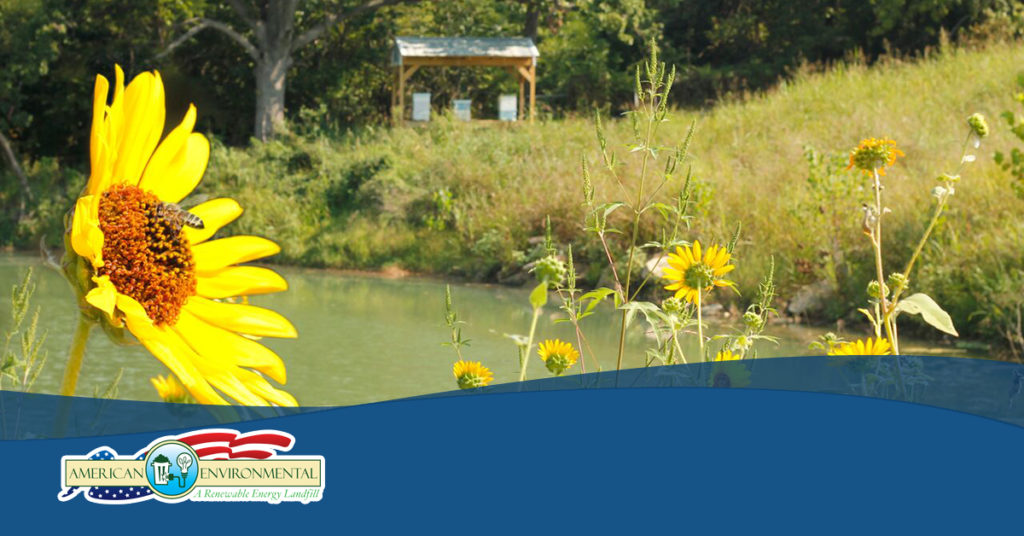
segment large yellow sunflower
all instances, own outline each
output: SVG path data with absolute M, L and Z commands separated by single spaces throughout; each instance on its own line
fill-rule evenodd
M 125 89 L 123 71 L 117 66 L 112 100 L 107 105 L 109 81 L 101 75 L 96 77 L 90 145 L 91 175 L 71 217 L 65 268 L 82 301 L 83 315 L 129 331 L 177 377 L 198 403 L 227 404 L 223 394 L 244 405 L 298 405 L 291 395 L 272 386 L 265 376 L 282 384 L 286 382 L 285 364 L 275 353 L 256 341 L 254 337 L 297 337 L 293 324 L 274 311 L 225 300 L 287 289 L 286 281 L 270 269 L 236 265 L 278 253 L 279 247 L 267 239 L 245 236 L 208 240 L 220 229 L 243 213 L 237 201 L 224 198 L 207 201 L 183 213 L 176 205 L 198 185 L 208 163 L 209 143 L 203 135 L 193 132 L 197 111 L 191 105 L 182 121 L 161 141 L 165 119 L 164 88 L 158 72 L 138 74 Z
M 729 264 L 731 255 L 724 247 L 713 245 L 703 252 L 699 241 L 694 241 L 691 247 L 677 247 L 675 252 L 668 255 L 669 266 L 664 269 L 664 278 L 674 282 L 668 285 L 664 289 L 676 291 L 675 298 L 684 299 L 692 303 L 697 303 L 698 293 L 709 291 L 716 287 L 733 286 L 733 282 L 724 279 L 725 275 L 733 270 L 735 266 Z

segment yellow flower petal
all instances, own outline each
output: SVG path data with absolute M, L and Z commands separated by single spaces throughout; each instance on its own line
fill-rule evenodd
M 215 387 L 219 390 L 243 405 L 250 406 L 269 406 L 269 402 L 249 390 L 235 375 L 227 373 L 207 374 L 207 380 Z
M 209 156 L 209 143 L 202 134 L 192 133 L 196 117 L 196 109 L 191 104 L 182 122 L 161 142 L 146 166 L 138 187 L 153 193 L 163 201 L 177 203 L 186 197 L 198 184 L 205 170 Z
M 199 244 L 210 238 L 221 228 L 236 219 L 242 214 L 243 210 L 236 200 L 225 198 L 219 198 L 202 203 L 188 210 L 204 222 L 204 229 L 197 229 L 184 226 L 183 231 L 187 239 L 193 244 Z
M 713 270 L 714 275 L 719 277 L 724 275 L 734 270 L 736 265 L 727 265 Z
M 262 294 L 283 291 L 287 289 L 287 282 L 279 275 L 269 269 L 249 266 L 237 266 L 224 269 L 214 274 L 197 276 L 197 295 L 208 298 L 225 298 L 238 296 Z
M 280 247 L 272 241 L 263 238 L 251 236 L 235 236 L 206 242 L 193 246 L 192 252 L 196 265 L 196 271 L 200 274 L 207 274 L 216 272 L 227 267 L 276 254 L 280 251 Z
M 248 305 L 218 302 L 197 296 L 192 296 L 185 305 L 185 309 L 199 318 L 213 325 L 232 331 L 251 335 L 284 338 L 297 338 L 297 333 L 293 325 L 283 316 L 269 309 Z
M 268 401 L 279 406 L 288 407 L 298 407 L 298 402 L 292 395 L 285 391 L 272 387 L 263 377 L 256 373 L 245 370 L 240 370 L 239 377 L 242 382 L 250 391 Z
M 122 136 L 117 151 L 118 157 L 113 169 L 113 180 L 119 183 L 138 185 L 145 167 L 156 146 L 163 131 L 165 113 L 163 87 L 159 74 L 152 72 L 146 72 L 135 77 L 124 92 L 124 128 L 116 131 Z
M 286 383 L 286 373 L 284 363 L 272 350 L 257 342 L 232 332 L 210 324 L 191 314 L 187 308 L 182 311 L 174 329 L 196 352 L 209 357 L 206 361 L 220 364 L 218 368 L 251 367 L 264 373 L 280 383 Z
M 101 178 L 107 176 L 109 150 L 106 145 L 105 125 L 106 101 L 109 89 L 109 82 L 104 76 L 97 75 L 94 87 L 94 98 L 92 124 L 90 138 L 90 160 L 91 170 L 90 179 L 86 190 L 88 194 L 94 195 L 100 192 Z
M 166 365 L 198 402 L 205 404 L 228 404 L 225 400 L 213 390 L 196 365 L 200 360 L 199 356 L 192 351 L 177 334 L 164 328 L 154 326 L 141 305 L 132 298 L 118 294 L 117 308 L 125 313 L 125 322 L 129 330 L 150 352 Z
M 72 247 L 78 255 L 91 261 L 94 266 L 102 263 L 103 234 L 98 225 L 98 219 L 96 214 L 93 196 L 82 196 L 76 203 L 72 225 L 71 237 Z
M 117 293 L 116 289 L 108 276 L 101 276 L 91 278 L 98 285 L 89 291 L 85 297 L 86 301 L 98 309 L 104 312 L 109 318 L 113 318 L 117 299 Z
M 208 141 L 202 134 L 192 133 L 185 139 L 185 148 L 168 162 L 155 166 L 149 184 L 157 184 L 152 190 L 163 201 L 177 203 L 186 197 L 197 186 L 205 172 L 208 163 L 210 150 Z

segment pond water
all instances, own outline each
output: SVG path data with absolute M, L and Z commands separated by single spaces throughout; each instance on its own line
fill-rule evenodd
M 275 267 L 291 284 L 288 292 L 251 298 L 251 303 L 276 310 L 291 320 L 300 332 L 297 340 L 263 339 L 285 361 L 288 374 L 287 389 L 304 405 L 351 405 L 456 389 L 451 370 L 455 357 L 452 348 L 440 345 L 450 337 L 443 319 L 444 281 L 419 278 L 392 279 L 319 270 Z M 463 352 L 467 360 L 481 361 L 495 373 L 495 383 L 516 381 L 519 370 L 517 350 L 505 333 L 527 334 L 531 316 L 527 289 L 471 284 L 452 284 L 454 302 L 470 345 Z M 46 331 L 47 362 L 34 388 L 41 393 L 57 392 L 77 312 L 70 287 L 58 272 L 43 265 L 38 256 L 0 253 L 0 332 L 5 332 L 10 322 L 9 290 L 31 265 L 35 267 L 37 289 L 32 304 L 41 308 L 40 328 Z M 141 345 L 116 346 L 97 328 L 90 339 L 76 394 L 89 397 L 105 388 L 121 368 L 124 374 L 118 388 L 120 399 L 159 400 L 148 379 L 168 370 Z M 609 305 L 583 322 L 585 333 L 604 370 L 614 369 L 620 318 Z M 825 329 L 781 325 L 769 327 L 769 334 L 782 338 L 780 344 L 759 344 L 758 353 L 765 356 L 814 354 L 807 346 Z M 635 322 L 628 334 L 625 367 L 644 366 L 643 353 L 649 342 L 642 322 Z M 568 323 L 554 324 L 555 308 L 549 305 L 539 324 L 536 340 L 555 337 L 575 343 L 575 334 Z M 906 353 L 934 355 L 966 355 L 965 351 L 901 339 Z M 534 350 L 528 373 L 530 379 L 549 376 Z M 696 355 L 696 342 L 688 336 L 687 354 Z M 730 324 L 718 324 L 711 332 L 726 333 Z M 588 354 L 587 372 L 596 370 Z

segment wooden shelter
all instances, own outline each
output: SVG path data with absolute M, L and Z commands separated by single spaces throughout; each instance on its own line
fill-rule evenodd
M 524 116 L 527 84 L 528 84 L 529 112 L 528 118 L 532 121 L 535 115 L 536 79 L 536 65 L 539 52 L 532 40 L 528 38 L 433 37 L 396 37 L 392 58 L 396 78 L 392 95 L 392 118 L 397 122 L 404 118 L 406 85 L 409 79 L 420 67 L 456 66 L 477 67 L 503 67 L 517 77 L 519 84 L 519 93 L 517 113 L 521 120 Z

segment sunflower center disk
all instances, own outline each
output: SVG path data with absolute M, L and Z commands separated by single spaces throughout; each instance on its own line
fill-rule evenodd
M 142 305 L 150 319 L 157 325 L 175 325 L 184 302 L 196 292 L 195 265 L 189 243 L 181 231 L 180 216 L 165 209 L 164 204 L 154 195 L 135 186 L 115 185 L 102 194 L 99 204 L 99 225 L 104 236 L 103 255 L 104 265 L 98 270 L 99 274 L 108 276 L 118 292 L 134 299 Z

